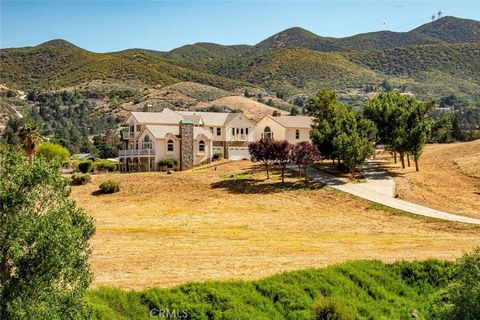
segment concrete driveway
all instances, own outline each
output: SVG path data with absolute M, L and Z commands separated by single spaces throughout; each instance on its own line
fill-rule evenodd
M 383 205 L 415 214 L 433 218 L 451 221 L 467 223 L 480 225 L 480 219 L 477 219 L 445 212 L 437 210 L 407 201 L 395 198 L 395 182 L 387 173 L 373 162 L 366 162 L 361 168 L 362 175 L 364 176 L 366 181 L 362 183 L 353 183 L 349 181 L 338 178 L 332 175 L 312 167 L 308 168 L 308 174 L 310 178 L 326 184 L 331 187 Z M 294 164 L 288 168 L 298 171 L 298 169 Z

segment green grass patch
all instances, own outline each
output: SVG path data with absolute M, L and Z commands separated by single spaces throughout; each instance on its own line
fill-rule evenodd
M 340 264 L 321 269 L 310 269 L 286 273 L 256 281 L 235 281 L 192 283 L 166 289 L 154 288 L 137 292 L 103 287 L 89 291 L 87 299 L 94 311 L 94 319 L 149 319 L 151 312 L 158 316 L 158 312 L 177 312 L 173 319 L 181 319 L 186 313 L 186 319 L 314 319 L 313 306 L 320 296 L 324 296 L 342 305 L 358 319 L 410 319 L 412 313 L 415 309 L 421 319 L 426 319 L 429 305 L 434 294 L 446 286 L 452 275 L 453 263 L 436 260 L 430 260 L 422 262 L 401 262 L 386 264 L 379 261 L 357 261 Z

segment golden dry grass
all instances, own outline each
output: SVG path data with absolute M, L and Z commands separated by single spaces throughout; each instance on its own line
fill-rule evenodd
M 295 177 L 288 177 L 286 187 L 279 188 L 277 176 L 271 181 L 264 181 L 264 172 L 254 172 L 254 166 L 247 160 L 213 167 L 168 175 L 163 173 L 113 174 L 94 176 L 91 184 L 73 188 L 72 197 L 96 219 L 97 233 L 92 240 L 93 252 L 91 263 L 95 275 L 94 286 L 105 285 L 136 289 L 155 286 L 168 286 L 194 281 L 233 279 L 254 279 L 285 271 L 311 267 L 318 267 L 353 259 L 380 259 L 384 261 L 435 258 L 453 259 L 480 243 L 480 228 L 394 214 L 374 208 L 369 202 L 327 187 L 316 186 L 316 190 L 306 189 Z M 119 193 L 99 196 L 92 195 L 100 183 L 110 177 L 121 181 L 122 189 Z
M 479 170 L 480 160 L 478 156 L 480 152 L 480 140 L 470 142 L 447 144 L 437 144 L 427 145 L 419 163 L 420 171 L 416 172 L 412 161 L 412 168 L 400 169 L 400 163 L 387 165 L 397 184 L 397 193 L 400 198 L 448 212 L 480 218 L 480 177 L 475 177 Z

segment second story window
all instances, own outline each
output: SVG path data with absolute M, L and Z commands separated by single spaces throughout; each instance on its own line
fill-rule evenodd
M 236 135 L 235 134 L 235 128 L 232 128 L 232 136 Z
M 217 136 L 221 136 L 221 128 L 217 128 Z
M 249 133 L 249 129 L 247 128 L 245 128 L 245 134 L 248 135 Z
M 167 151 L 169 152 L 173 152 L 174 150 L 174 142 L 172 140 L 168 140 L 167 143 Z
M 137 132 L 141 131 L 141 125 L 136 125 L 136 130 Z
M 215 128 L 211 127 L 209 128 L 212 134 L 214 133 L 214 129 Z
M 295 139 L 300 139 L 300 133 L 298 129 L 295 131 Z
M 201 141 L 200 139 L 198 147 L 199 152 L 205 152 L 205 143 L 202 139 Z

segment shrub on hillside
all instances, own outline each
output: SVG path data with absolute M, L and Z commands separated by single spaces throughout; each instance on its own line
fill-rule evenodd
M 92 180 L 90 174 L 86 173 L 87 174 L 81 173 L 76 173 L 71 176 L 71 180 L 70 184 L 73 185 L 84 185 Z
M 112 161 L 104 159 L 96 159 L 94 166 L 97 171 L 107 171 L 112 172 L 116 170 L 116 163 Z
M 100 188 L 100 192 L 106 194 L 115 193 L 120 191 L 120 183 L 117 181 L 109 179 L 102 183 L 99 187 Z
M 314 311 L 314 320 L 351 320 L 355 319 L 354 315 L 341 303 L 330 297 L 320 296 L 317 300 L 313 307 Z
M 221 152 L 217 152 L 213 153 L 212 159 L 215 160 L 219 160 L 223 159 L 223 153 Z
M 36 155 L 46 160 L 47 161 L 54 161 L 63 162 L 67 161 L 70 155 L 70 152 L 64 147 L 58 144 L 56 144 L 49 142 L 44 142 L 37 148 Z
M 431 319 L 459 319 L 472 320 L 479 319 L 480 311 L 480 246 L 471 254 L 466 254 L 458 260 L 455 266 L 453 281 L 450 282 L 445 290 L 440 292 L 437 296 L 432 307 L 431 314 Z
M 91 171 L 93 166 L 93 162 L 90 160 L 85 160 L 87 161 L 83 161 L 78 164 L 78 169 L 83 173 L 87 173 Z

